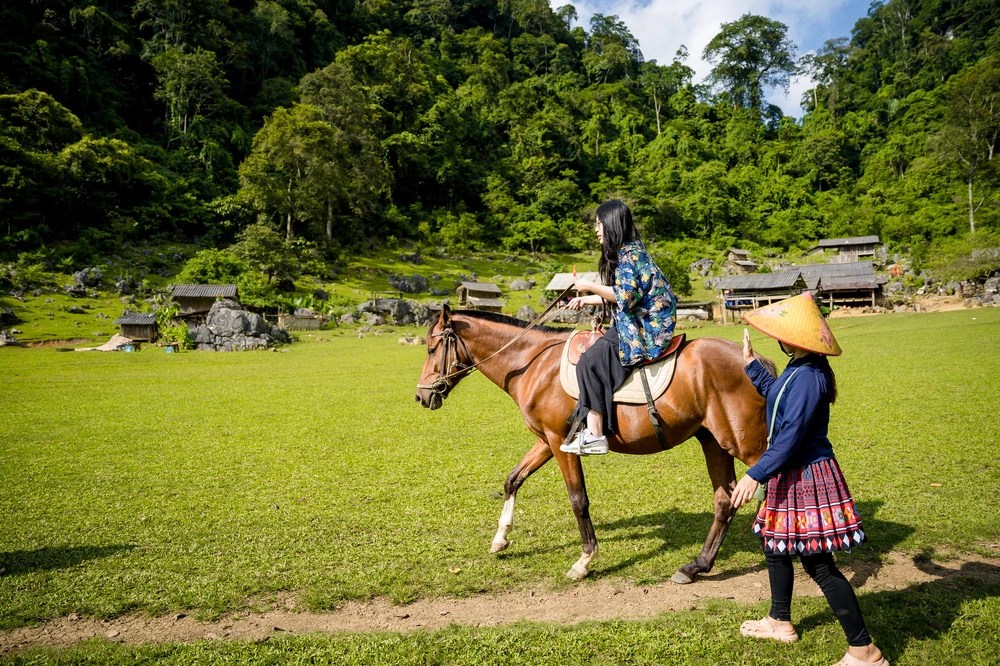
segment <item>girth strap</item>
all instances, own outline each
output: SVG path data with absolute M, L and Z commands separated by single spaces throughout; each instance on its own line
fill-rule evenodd
M 647 406 L 648 416 L 656 434 L 662 449 L 667 450 L 669 446 L 664 434 L 655 406 L 653 397 L 649 385 L 645 366 L 641 365 L 634 370 L 640 373 L 640 376 L 647 401 Z

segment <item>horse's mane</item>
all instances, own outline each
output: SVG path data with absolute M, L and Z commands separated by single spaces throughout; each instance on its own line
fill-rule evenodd
M 755 352 L 754 357 L 763 364 L 765 368 L 773 378 L 778 376 L 776 364 L 770 359 L 760 354 Z
M 506 315 L 494 312 L 477 310 L 455 310 L 451 314 L 495 322 L 521 328 L 528 328 L 539 331 L 554 333 L 567 333 L 571 329 L 539 325 L 531 325 L 531 323 Z

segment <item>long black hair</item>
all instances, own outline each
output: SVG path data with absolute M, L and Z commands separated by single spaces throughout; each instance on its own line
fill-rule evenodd
M 835 373 L 829 363 L 828 356 L 815 352 L 811 352 L 811 356 L 815 359 L 815 362 L 824 374 L 827 380 L 829 387 L 829 393 L 828 395 L 830 404 L 835 403 L 838 393 Z M 783 342 L 779 340 L 779 347 L 789 358 L 793 358 L 795 346 Z
M 622 246 L 631 241 L 639 240 L 639 236 L 635 227 L 631 211 L 623 201 L 616 199 L 601 204 L 596 211 L 596 217 L 603 227 L 603 241 L 601 247 L 601 256 L 599 262 L 599 273 L 604 284 L 610 286 L 614 284 L 616 267 L 618 263 L 618 252 Z
M 829 396 L 831 405 L 835 402 L 838 394 L 835 374 L 826 355 L 818 354 L 814 354 L 814 356 L 818 357 L 817 366 L 818 364 L 826 376 L 830 389 Z

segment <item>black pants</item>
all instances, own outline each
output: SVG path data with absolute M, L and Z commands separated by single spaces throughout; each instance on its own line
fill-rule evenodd
M 618 355 L 619 339 L 616 329 L 612 324 L 606 331 L 592 346 L 583 353 L 577 365 L 576 370 L 580 394 L 574 418 L 582 419 L 585 424 L 588 411 L 593 410 L 602 414 L 606 436 L 615 433 L 617 428 L 613 398 L 614 391 L 621 387 L 629 376 L 631 369 L 623 366 Z
M 821 554 L 799 556 L 805 570 L 821 589 L 828 603 L 841 625 L 850 646 L 861 647 L 871 644 L 872 640 L 867 630 L 856 595 L 851 585 L 836 566 L 832 553 L 819 553 Z M 791 556 L 765 552 L 771 589 L 771 605 L 770 616 L 776 620 L 791 621 L 791 603 L 794 579 Z

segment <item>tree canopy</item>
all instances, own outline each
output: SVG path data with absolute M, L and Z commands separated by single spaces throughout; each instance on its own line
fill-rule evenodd
M 814 243 L 817 238 L 877 234 L 894 247 L 941 243 L 972 233 L 974 246 L 1000 226 L 1000 161 L 995 158 L 1000 112 L 1000 8 L 987 0 L 887 0 L 873 3 L 848 36 L 831 35 L 823 48 L 798 58 L 783 23 L 750 13 L 722 26 L 703 53 L 714 65 L 708 87 L 695 82 L 683 48 L 670 64 L 646 60 L 630 28 L 618 16 L 598 14 L 582 27 L 571 4 L 554 11 L 546 0 L 197 0 L 141 0 L 136 3 L 5 3 L 0 13 L 0 255 L 7 256 L 62 241 L 80 253 L 139 238 L 197 239 L 223 249 L 249 238 L 244 232 L 266 224 L 294 249 L 296 240 L 333 253 L 407 239 L 445 248 L 491 247 L 540 251 L 582 249 L 591 241 L 586 219 L 606 197 L 623 197 L 633 206 L 644 234 L 654 241 L 693 238 L 718 244 L 751 243 L 781 248 Z M 801 118 L 788 118 L 765 101 L 768 90 L 785 87 L 794 73 L 810 77 Z

